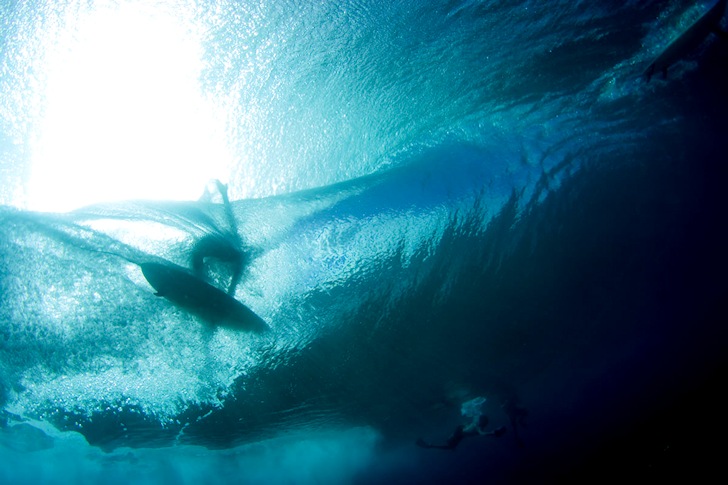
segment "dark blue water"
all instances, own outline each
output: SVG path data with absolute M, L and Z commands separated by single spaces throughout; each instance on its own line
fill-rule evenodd
M 19 56 L 40 25 L 60 30 L 94 9 L 66 1 L 61 8 L 9 4 L 2 7 L 0 171 L 3 175 L 0 231 L 0 481 L 62 483 L 558 483 L 623 478 L 659 480 L 684 474 L 699 482 L 720 469 L 719 450 L 710 444 L 724 433 L 719 396 L 726 375 L 725 280 L 726 135 L 728 131 L 728 44 L 714 35 L 649 84 L 641 74 L 655 56 L 710 5 L 687 2 L 452 2 L 353 2 L 320 6 L 281 2 L 268 7 L 226 2 L 166 5 L 205 31 L 200 85 L 208 97 L 227 100 L 228 142 L 236 160 L 228 174 L 232 222 L 218 193 L 196 202 L 134 201 L 96 204 L 63 214 L 32 212 L 32 173 L 37 107 L 24 96 L 43 81 L 43 58 Z M 239 284 L 234 286 L 236 266 L 216 252 L 204 260 L 203 278 L 255 311 L 271 328 L 262 334 L 229 327 L 156 295 L 137 265 L 148 260 L 190 268 L 202 240 L 235 250 L 244 262 Z M 417 448 L 416 438 L 443 443 L 463 418 L 461 404 L 482 395 L 490 430 L 506 425 L 506 435 L 466 438 L 455 451 Z M 514 430 L 506 402 L 529 412 Z

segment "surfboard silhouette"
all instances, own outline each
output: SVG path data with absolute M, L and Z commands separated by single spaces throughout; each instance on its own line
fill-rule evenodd
M 663 78 L 667 78 L 667 71 L 670 66 L 687 55 L 699 46 L 710 33 L 714 33 L 722 37 L 728 36 L 728 34 L 720 29 L 720 21 L 723 15 L 728 0 L 720 0 L 685 31 L 668 45 L 652 63 L 647 68 L 644 73 L 648 83 L 655 73 L 662 72 Z
M 156 291 L 155 295 L 162 297 L 196 315 L 208 322 L 218 325 L 245 331 L 260 332 L 269 330 L 269 326 L 256 314 L 246 306 L 231 296 L 190 273 L 185 268 L 169 263 L 146 262 L 136 263 L 140 267 L 145 278 Z

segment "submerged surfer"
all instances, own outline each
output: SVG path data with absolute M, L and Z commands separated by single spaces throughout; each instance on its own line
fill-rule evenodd
M 488 417 L 483 414 L 481 410 L 481 405 L 485 402 L 484 398 L 479 397 L 467 402 L 463 404 L 461 411 L 463 416 L 472 418 L 472 421 L 466 425 L 462 424 L 457 426 L 451 435 L 444 444 L 439 445 L 427 443 L 421 438 L 417 438 L 416 445 L 423 448 L 431 448 L 447 450 L 454 450 L 464 438 L 474 436 L 488 436 L 501 437 L 506 431 L 506 427 L 502 426 L 492 431 L 484 431 L 489 422 Z

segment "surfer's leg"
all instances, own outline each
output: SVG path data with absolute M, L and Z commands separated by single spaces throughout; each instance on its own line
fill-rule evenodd
M 242 264 L 237 264 L 234 271 L 233 275 L 232 275 L 230 284 L 228 290 L 228 295 L 234 296 L 237 286 L 241 278 L 242 274 Z

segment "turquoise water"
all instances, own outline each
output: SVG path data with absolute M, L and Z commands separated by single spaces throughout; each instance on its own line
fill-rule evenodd
M 6 2 L 0 9 L 0 338 L 0 482 L 229 483 L 547 482 L 606 475 L 657 478 L 693 468 L 692 454 L 713 457 L 705 442 L 720 426 L 676 426 L 675 417 L 704 413 L 725 366 L 724 304 L 725 236 L 720 228 L 725 204 L 726 44 L 712 35 L 662 76 L 647 82 L 641 73 L 670 41 L 711 5 L 687 2 L 268 2 Z M 191 268 L 202 241 L 243 261 L 238 285 L 235 264 L 220 252 L 209 253 L 198 276 L 253 310 L 270 328 L 265 333 L 235 329 L 154 294 L 138 264 L 156 261 Z M 467 438 L 454 453 L 416 448 L 416 438 L 443 443 L 463 418 L 460 405 L 482 395 L 490 429 L 507 426 L 504 437 Z M 214 185 L 196 201 L 211 176 L 227 182 L 232 221 Z M 526 424 L 513 429 L 506 403 L 528 410 Z

